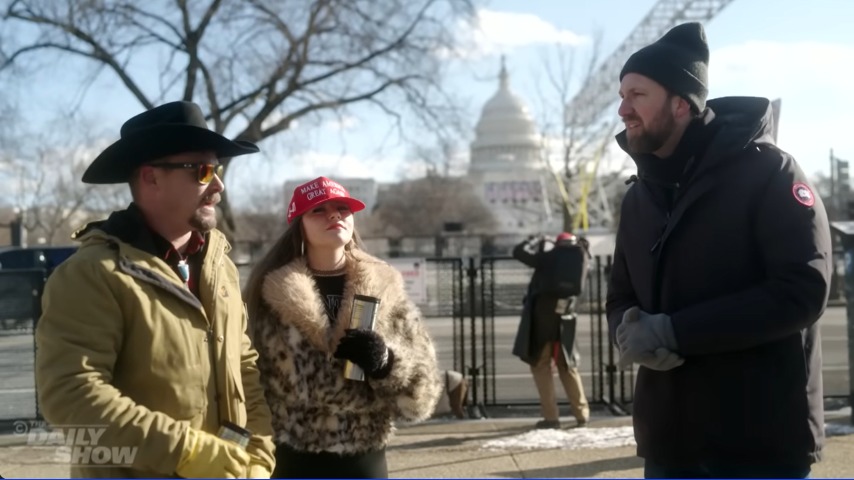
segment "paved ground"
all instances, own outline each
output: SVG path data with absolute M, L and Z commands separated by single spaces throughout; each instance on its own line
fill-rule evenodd
M 476 359 L 471 359 L 471 342 L 464 342 L 466 365 L 490 363 L 494 353 L 494 367 L 489 369 L 495 376 L 495 383 L 487 382 L 488 391 L 485 398 L 481 370 L 478 385 L 479 397 L 498 404 L 524 402 L 537 403 L 536 391 L 528 366 L 510 353 L 518 324 L 518 316 L 495 317 L 494 328 L 494 348 L 489 348 L 489 360 L 484 359 L 481 341 L 477 342 Z M 0 422 L 35 417 L 35 398 L 33 364 L 33 339 L 30 331 L 0 331 Z M 848 384 L 848 355 L 845 308 L 830 306 L 821 320 L 824 394 L 828 396 L 848 395 L 850 391 Z M 603 392 L 594 387 L 593 371 L 598 364 L 592 346 L 599 333 L 597 324 L 591 325 L 588 315 L 582 315 L 577 332 L 577 343 L 581 356 L 581 372 L 586 393 L 590 399 L 601 398 Z M 454 368 L 454 336 L 453 323 L 450 318 L 428 318 L 425 323 L 436 344 L 440 368 Z M 631 385 L 628 379 L 621 393 L 615 394 L 631 396 Z M 466 320 L 465 333 L 469 335 L 470 320 Z M 480 329 L 480 318 L 476 322 Z M 603 353 L 607 357 L 607 349 Z
M 551 477 L 600 478 L 642 478 L 642 461 L 635 456 L 634 447 L 618 447 L 595 449 L 527 449 L 520 446 L 506 450 L 488 450 L 483 445 L 490 440 L 511 437 L 528 432 L 536 418 L 507 418 L 462 421 L 434 420 L 419 425 L 401 427 L 389 448 L 388 457 L 390 476 L 394 478 L 547 478 Z M 22 446 L 21 437 L 7 435 L 0 438 L 0 475 L 5 477 L 68 478 L 68 467 L 51 462 L 56 453 L 54 448 Z M 828 438 L 824 461 L 814 467 L 812 478 L 854 478 L 854 463 L 850 460 L 854 451 L 854 434 Z M 590 428 L 630 426 L 630 419 L 623 417 L 596 416 L 593 420 Z M 850 408 L 828 415 L 828 422 L 851 425 Z

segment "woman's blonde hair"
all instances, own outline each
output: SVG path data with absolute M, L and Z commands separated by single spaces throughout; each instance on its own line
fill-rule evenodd
M 305 255 L 304 238 L 302 228 L 302 217 L 297 217 L 267 252 L 254 266 L 251 271 L 244 290 L 243 299 L 246 302 L 250 336 L 255 342 L 253 323 L 256 319 L 262 318 L 269 314 L 269 307 L 263 299 L 262 292 L 264 281 L 268 273 L 289 263 Z M 352 238 L 345 246 L 345 251 L 363 248 L 360 237 L 354 225 Z

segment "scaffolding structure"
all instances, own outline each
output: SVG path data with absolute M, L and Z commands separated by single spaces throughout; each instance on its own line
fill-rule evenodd
M 617 92 L 619 75 L 624 64 L 633 53 L 658 39 L 674 26 L 687 22 L 708 22 L 734 0 L 659 0 L 628 36 L 609 57 L 604 60 L 567 105 L 566 112 L 568 125 L 574 129 L 582 129 L 595 139 L 607 139 L 614 133 L 616 114 L 614 107 L 618 99 Z M 574 203 L 574 227 L 584 230 L 593 225 L 606 228 L 613 227 L 614 218 L 609 201 L 615 189 L 622 186 L 622 180 L 616 178 L 606 183 L 599 174 L 599 166 L 603 152 L 601 148 L 578 169 L 586 173 L 578 199 Z M 597 200 L 591 201 L 590 195 Z

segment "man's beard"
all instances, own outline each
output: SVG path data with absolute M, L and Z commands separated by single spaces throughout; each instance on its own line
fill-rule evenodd
M 190 220 L 190 225 L 196 230 L 200 232 L 207 232 L 215 228 L 217 224 L 217 219 L 216 214 L 210 216 L 204 215 L 200 212 L 196 211 L 193 216 Z
M 201 207 L 196 210 L 190 220 L 189 223 L 192 228 L 200 232 L 207 232 L 215 228 L 216 228 L 217 222 L 216 206 L 219 202 L 220 199 L 218 195 L 213 198 L 206 198 L 205 201 L 212 200 L 214 203 L 214 215 L 206 215 L 201 212 Z
M 666 102 L 660 112 L 650 121 L 648 125 L 643 124 L 640 128 L 642 132 L 631 137 L 627 134 L 628 147 L 631 152 L 637 154 L 641 154 L 652 153 L 660 149 L 674 132 L 676 126 L 674 117 L 670 112 L 668 106 L 670 105 Z M 640 121 L 637 117 L 628 119 L 631 120 Z

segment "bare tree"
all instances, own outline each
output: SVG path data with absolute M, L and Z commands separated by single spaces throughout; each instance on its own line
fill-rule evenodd
M 428 175 L 427 177 L 403 182 L 389 186 L 388 190 L 377 196 L 377 205 L 372 215 L 359 225 L 367 236 L 376 235 L 435 236 L 443 232 L 447 223 L 460 223 L 464 231 L 471 233 L 492 232 L 495 227 L 495 221 L 490 210 L 483 204 L 474 192 L 474 188 L 465 178 Z
M 0 69 L 27 66 L 22 60 L 28 57 L 36 61 L 46 52 L 86 60 L 99 71 L 107 70 L 146 110 L 167 99 L 193 100 L 204 106 L 214 129 L 237 139 L 258 142 L 288 130 L 296 120 L 334 114 L 358 104 L 374 107 L 392 118 L 392 127 L 403 136 L 406 122 L 415 121 L 437 135 L 453 130 L 456 111 L 454 98 L 442 89 L 442 62 L 436 52 L 454 50 L 453 28 L 461 21 L 473 18 L 475 0 L 215 0 L 191 2 L 184 0 L 5 0 L 5 24 L 0 42 Z M 226 230 L 234 230 L 234 219 L 225 194 L 221 204 Z M 148 81 L 153 70 L 158 74 L 158 84 Z
M 12 105 L 8 103 L 9 98 L 0 98 L 0 140 L 2 147 L 0 150 L 0 155 L 12 148 L 17 144 L 14 128 L 19 117 L 17 109 Z
M 556 197 L 555 204 L 560 206 L 564 230 L 572 231 L 580 227 L 587 208 L 586 202 L 600 185 L 597 181 L 601 159 L 608 144 L 613 141 L 612 135 L 616 126 L 615 120 L 600 124 L 581 125 L 574 121 L 574 112 L 566 110 L 574 93 L 593 79 L 601 51 L 602 31 L 597 31 L 593 36 L 589 57 L 584 62 L 581 71 L 576 70 L 578 61 L 576 47 L 556 46 L 553 52 L 544 52 L 542 59 L 542 74 L 538 74 L 537 88 L 540 106 L 539 124 L 543 141 L 543 159 L 548 169 L 553 175 Z
M 411 150 L 411 159 L 407 164 L 408 167 L 414 166 L 423 167 L 423 173 L 429 176 L 444 177 L 448 177 L 458 175 L 465 172 L 465 159 L 459 153 L 457 139 L 448 137 L 440 139 L 438 143 L 428 146 L 421 143 L 413 143 Z
M 281 185 L 259 185 L 249 193 L 249 197 L 242 207 L 235 212 L 235 218 L 238 227 L 234 238 L 236 242 L 255 242 L 261 245 L 271 244 L 286 228 L 285 196 Z
M 822 172 L 818 172 L 812 177 L 812 182 L 816 190 L 816 194 L 820 196 L 827 212 L 828 218 L 832 221 L 845 219 L 845 205 L 839 205 L 842 203 L 833 198 L 833 179 L 828 175 Z
M 127 185 L 119 185 L 96 189 L 94 185 L 86 185 L 79 181 L 94 152 L 82 146 L 95 143 L 84 123 L 77 122 L 75 131 L 64 128 L 48 128 L 43 133 L 33 134 L 21 128 L 15 130 L 12 136 L 14 142 L 4 143 L 4 148 L 0 154 L 0 166 L 8 198 L 23 215 L 23 226 L 29 238 L 43 238 L 47 245 L 70 243 L 70 233 L 87 222 L 103 217 L 106 213 L 127 204 L 130 200 Z M 67 119 L 60 119 L 54 123 L 65 127 L 70 123 Z

